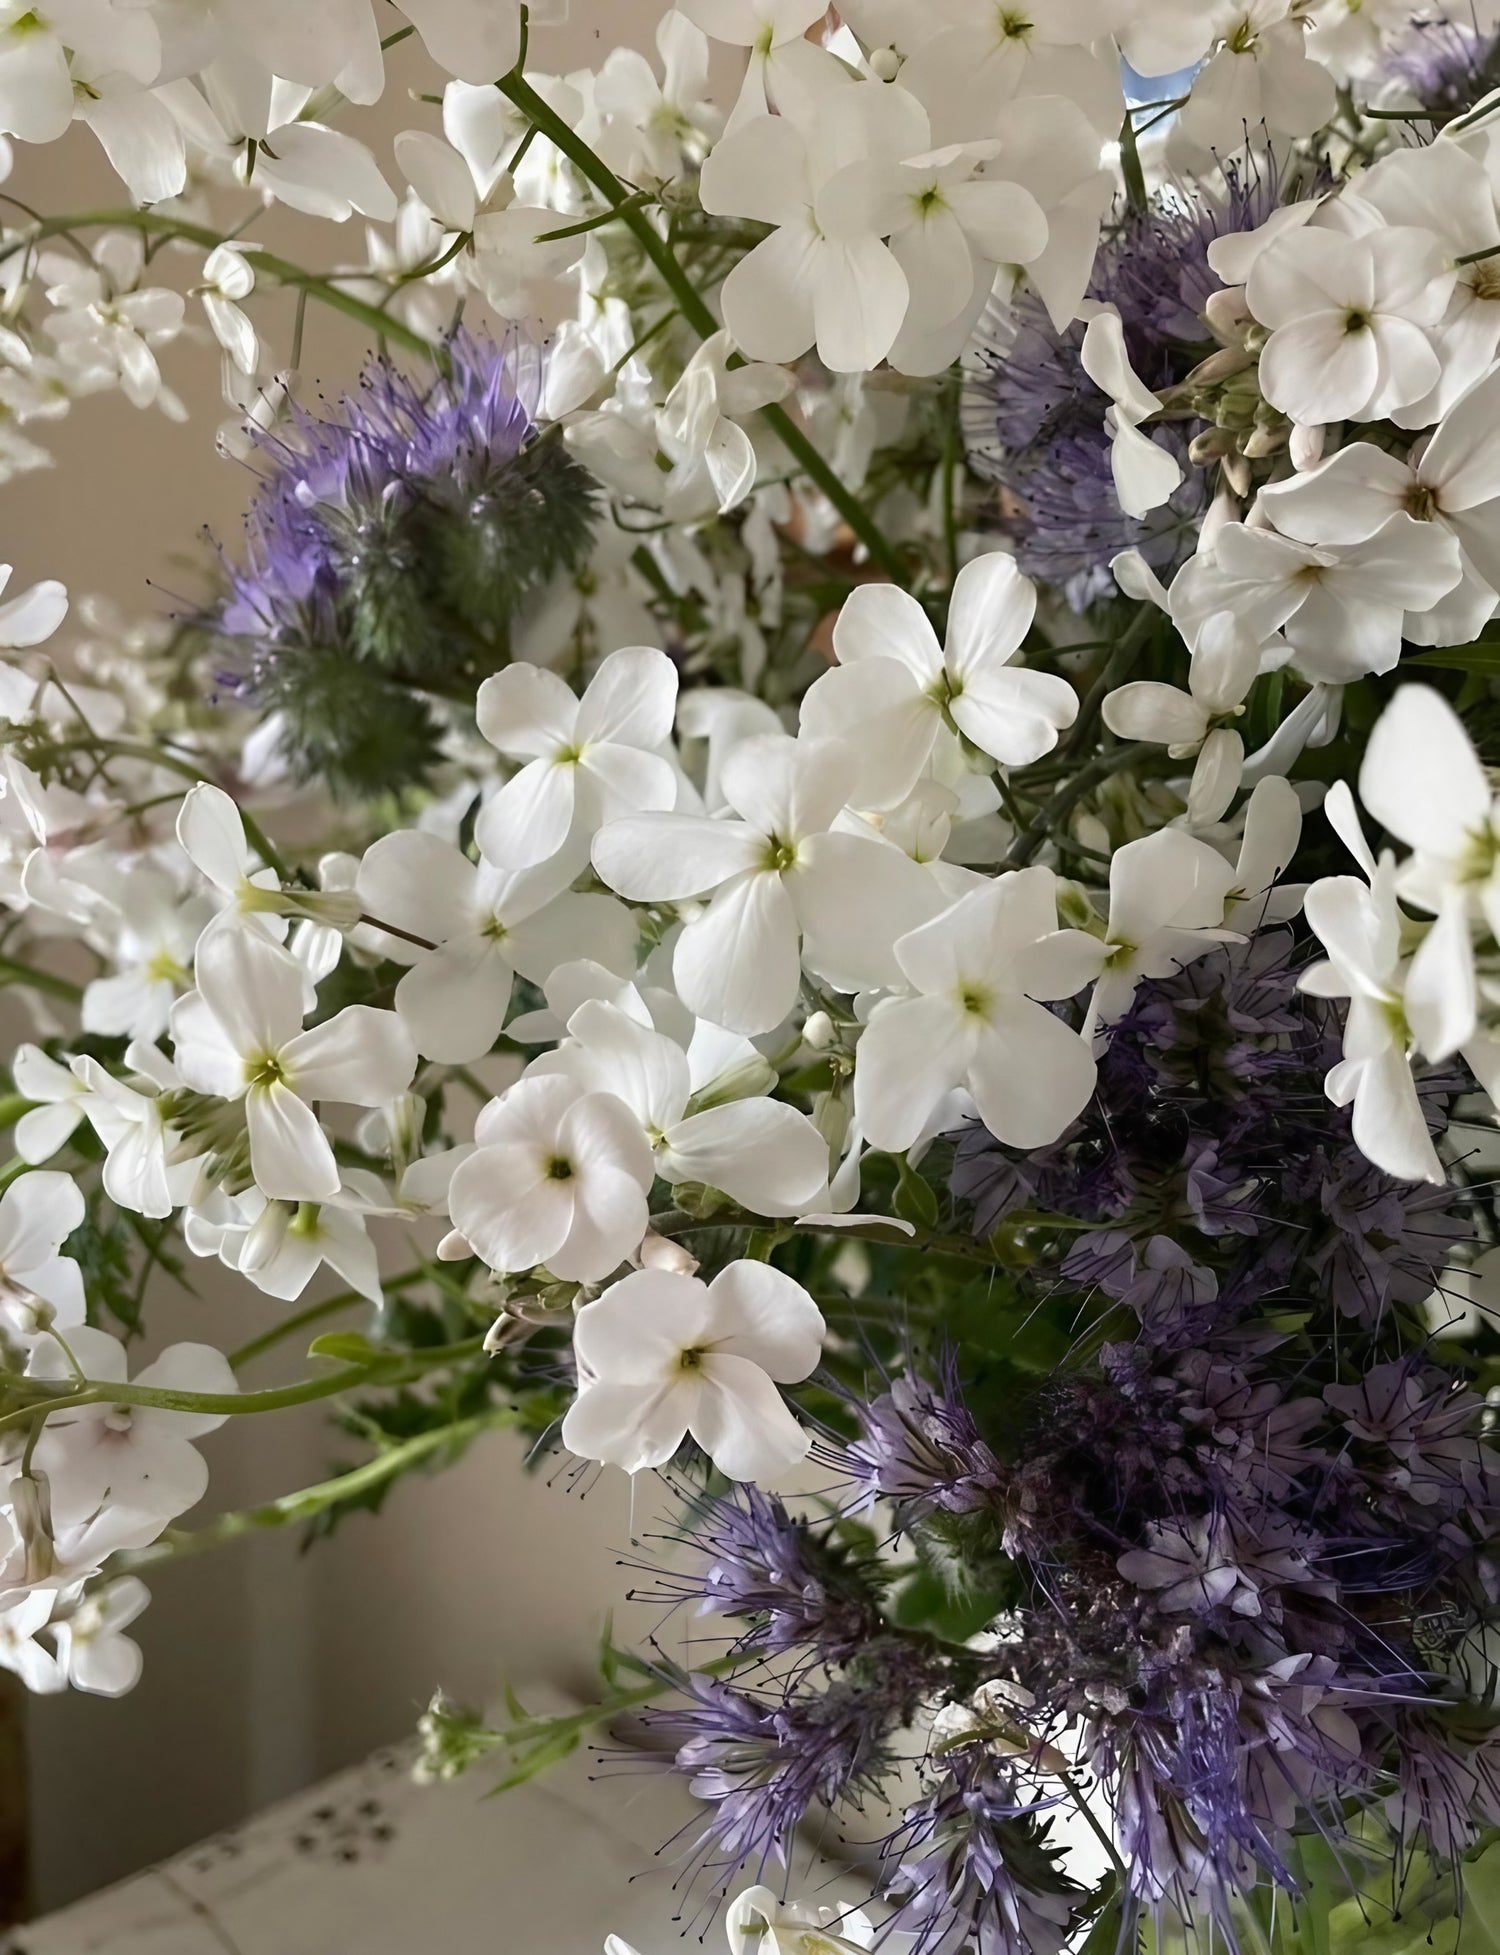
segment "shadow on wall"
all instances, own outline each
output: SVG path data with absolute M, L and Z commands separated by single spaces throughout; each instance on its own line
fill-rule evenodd
M 621 1588 L 615 1557 L 626 1545 L 628 1491 L 619 1475 L 604 1480 L 585 1502 L 522 1472 L 514 1440 L 497 1434 L 441 1480 L 404 1483 L 379 1519 L 357 1516 L 338 1537 L 303 1556 L 295 1539 L 269 1536 L 152 1575 L 153 1604 L 139 1626 L 147 1667 L 138 1691 L 118 1702 L 78 1696 L 35 1701 L 28 1709 L 37 1908 L 46 1911 L 180 1848 L 383 1743 L 406 1735 L 436 1685 L 482 1701 L 507 1677 L 587 1682 L 603 1615 Z M 139 615 L 190 605 L 204 590 L 204 526 L 234 547 L 253 480 L 246 468 L 216 457 L 212 433 L 223 417 L 216 352 L 206 334 L 166 349 L 163 371 L 190 411 L 183 426 L 112 395 L 86 400 L 43 432 L 57 465 L 0 488 L 0 525 L 18 588 L 47 575 Z M 209 1442 L 212 1492 L 190 1524 L 320 1479 L 339 1456 L 340 1439 L 311 1406 L 301 1415 L 233 1420 Z M 165 1293 L 151 1316 L 153 1344 L 200 1337 L 232 1348 L 272 1322 L 277 1305 L 218 1271 L 198 1264 L 191 1273 L 200 1298 Z M 11 191 L 49 214 L 119 204 L 122 192 L 81 124 L 63 142 L 38 151 L 18 145 Z M 608 45 L 648 45 L 665 0 L 572 0 L 572 25 L 536 30 L 533 63 L 552 72 L 599 61 Z M 351 323 L 311 307 L 303 347 L 305 386 L 335 393 L 351 382 L 368 347 Z M 363 248 L 358 219 L 346 232 L 277 209 L 251 227 L 253 238 L 318 269 Z M 398 130 L 434 119 L 408 92 L 439 87 L 410 43 L 382 102 L 360 129 L 395 182 L 390 142 Z M 289 348 L 294 301 L 264 294 L 254 302 L 266 339 Z M 298 1375 L 295 1356 L 264 1365 L 259 1383 Z

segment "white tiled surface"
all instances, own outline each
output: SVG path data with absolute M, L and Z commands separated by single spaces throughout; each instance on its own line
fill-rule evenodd
M 599 1955 L 607 1932 L 619 1933 L 646 1955 L 698 1946 L 696 1931 L 684 1943 L 661 1847 L 691 1816 L 694 1804 L 679 1783 L 644 1761 L 591 1784 L 599 1760 L 582 1752 L 540 1779 L 490 1799 L 484 1767 L 447 1786 L 416 1786 L 409 1780 L 406 1753 L 379 1755 L 185 1854 L 18 1932 L 3 1955 L 396 1955 Z M 797 1880 L 808 1894 L 836 1877 L 828 1868 Z M 709 1926 L 708 1947 L 719 1946 L 722 1930 Z M 857 1882 L 843 1898 L 860 1899 Z

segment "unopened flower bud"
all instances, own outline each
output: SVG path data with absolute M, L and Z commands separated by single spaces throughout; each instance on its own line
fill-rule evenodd
M 815 1051 L 823 1051 L 833 1042 L 834 1030 L 831 1018 L 826 1011 L 817 1011 L 808 1018 L 803 1029 L 803 1040 L 808 1047 Z
M 638 1260 L 641 1268 L 664 1271 L 673 1274 L 691 1276 L 696 1273 L 700 1263 L 683 1245 L 649 1230 L 639 1249 Z
M 1243 345 L 1245 329 L 1250 320 L 1244 287 L 1235 287 L 1214 292 L 1205 303 L 1202 315 L 1210 331 L 1224 346 L 1237 348 Z
M 894 80 L 902 65 L 901 57 L 893 46 L 873 50 L 869 57 L 869 66 L 874 77 L 883 82 L 890 82 Z
M 1326 428 L 1322 425 L 1307 425 L 1298 423 L 1293 425 L 1288 445 L 1290 458 L 1295 469 L 1301 472 L 1312 469 L 1322 460 L 1326 439 Z
M 423 1135 L 427 1113 L 427 1102 L 420 1094 L 407 1092 L 388 1102 L 382 1111 L 392 1169 L 398 1178 L 407 1166 L 421 1156 Z
M 12 1522 L 23 1549 L 23 1581 L 29 1585 L 48 1579 L 56 1570 L 56 1559 L 48 1479 L 44 1473 L 33 1471 L 11 1480 L 6 1496 L 12 1510 Z

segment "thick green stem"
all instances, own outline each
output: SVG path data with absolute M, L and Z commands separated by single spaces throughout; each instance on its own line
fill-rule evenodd
M 684 319 L 704 340 L 715 335 L 722 326 L 684 271 L 669 243 L 660 234 L 625 185 L 561 117 L 531 88 L 518 68 L 496 85 L 608 201 L 636 238 L 672 294 Z M 804 472 L 817 484 L 886 575 L 903 587 L 909 580 L 907 565 L 857 496 L 846 487 L 789 413 L 777 403 L 760 410 Z

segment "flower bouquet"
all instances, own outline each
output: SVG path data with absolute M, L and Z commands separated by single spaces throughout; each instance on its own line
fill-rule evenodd
M 635 1711 L 699 1812 L 672 1850 L 680 1913 L 744 1950 L 1023 1954 L 1500 1947 L 1496 1329 L 1486 1307 L 1500 1042 L 1500 7 L 1460 0 L 678 0 L 649 55 L 617 46 L 593 72 L 544 73 L 540 25 L 512 0 L 59 2 L 0 19 L 0 129 L 32 146 L 86 121 L 123 183 L 116 209 L 12 211 L 1 237 L 0 462 L 12 477 L 46 462 L 46 423 L 104 389 L 176 416 L 164 349 L 213 336 L 231 411 L 217 439 L 255 478 L 244 532 L 173 616 L 130 626 L 89 605 L 64 656 L 62 587 L 42 582 L 0 607 L 4 982 L 31 1018 L 13 1059 L 0 1231 L 0 1659 L 36 1690 L 130 1688 L 149 1568 L 264 1525 L 330 1527 L 505 1429 L 571 1472 L 652 1475 L 676 1551 L 637 1542 L 637 1585 L 684 1634 L 607 1652 L 596 1706 L 494 1726 L 439 1697 L 424 1722 L 423 1770 L 527 1776 Z M 193 1527 L 216 1425 L 326 1400 L 356 1455 L 333 1479 Z M 237 1273 L 247 1306 L 239 1351 L 181 1342 L 136 1368 L 153 1298 L 203 1257 Z M 367 229 L 332 271 L 306 269 L 257 237 L 272 205 Z M 799 1899 L 799 1879 L 858 1813 L 869 1911 Z M 367 336 L 363 373 L 301 380 L 313 321 L 332 307 Z M 394 147 L 361 138 L 382 89 L 426 81 Z M 295 294 L 291 341 L 266 337 L 262 298 Z

